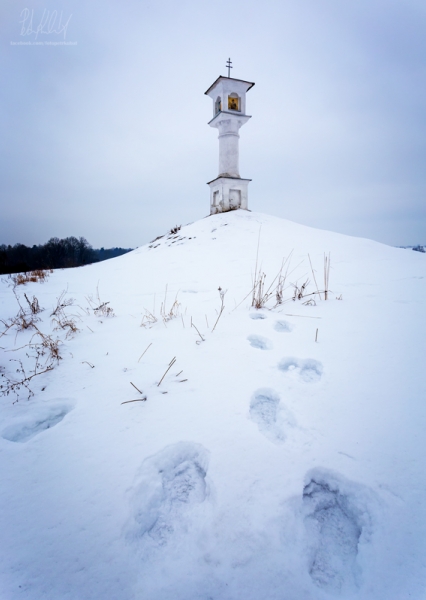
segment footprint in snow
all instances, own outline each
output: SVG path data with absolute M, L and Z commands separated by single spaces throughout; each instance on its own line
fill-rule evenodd
M 314 469 L 310 473 L 303 491 L 303 507 L 305 514 L 305 524 L 309 549 L 309 574 L 315 584 L 326 591 L 335 593 L 348 592 L 359 585 L 360 570 L 357 560 L 361 536 L 367 536 L 370 525 L 370 517 L 365 505 L 363 487 L 346 481 L 342 477 L 321 469 Z
M 71 403 L 61 403 L 48 406 L 37 407 L 33 409 L 31 416 L 19 420 L 5 428 L 1 434 L 3 438 L 9 441 L 22 443 L 26 442 L 42 432 L 53 427 L 63 420 L 66 415 L 71 411 L 73 407 Z
M 260 312 L 254 312 L 249 314 L 250 318 L 254 320 L 263 320 L 267 318 L 266 315 Z
M 292 331 L 293 329 L 293 325 L 287 321 L 281 320 L 275 323 L 274 327 L 275 331 L 282 333 L 288 333 Z
M 271 349 L 272 348 L 272 344 L 271 343 L 268 339 L 261 336 L 255 335 L 250 335 L 247 339 L 252 347 L 263 350 Z
M 250 403 L 250 417 L 258 426 L 260 432 L 273 442 L 278 443 L 284 442 L 286 438 L 286 431 L 297 426 L 292 413 L 281 404 L 279 395 L 273 390 L 268 388 L 263 388 L 256 391 L 253 396 Z
M 298 378 L 307 383 L 317 382 L 321 379 L 323 372 L 323 366 L 319 361 L 312 359 L 300 359 L 292 357 L 288 357 L 281 360 L 278 366 L 279 369 L 285 373 L 290 374 L 295 374 Z
M 208 451 L 198 443 L 180 442 L 166 448 L 145 460 L 142 465 L 138 484 L 135 490 L 133 500 L 134 515 L 130 529 L 130 536 L 134 539 L 139 539 L 148 535 L 157 545 L 164 545 L 177 528 L 185 527 L 191 512 L 195 506 L 204 502 L 208 495 L 209 489 L 206 480 L 208 464 Z

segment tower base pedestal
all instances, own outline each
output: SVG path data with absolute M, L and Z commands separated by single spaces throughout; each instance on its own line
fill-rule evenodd
M 208 182 L 210 189 L 210 215 L 238 209 L 248 209 L 248 185 L 251 180 L 234 177 L 219 176 L 214 180 Z

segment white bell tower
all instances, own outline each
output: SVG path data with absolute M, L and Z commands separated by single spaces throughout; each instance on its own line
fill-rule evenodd
M 217 178 L 209 182 L 210 192 L 210 214 L 225 212 L 236 209 L 248 209 L 248 185 L 251 180 L 241 178 L 239 172 L 239 129 L 252 117 L 246 114 L 246 94 L 255 84 L 247 81 L 236 79 L 230 77 L 231 61 L 227 61 L 228 77 L 219 76 L 205 93 L 213 99 L 213 119 L 207 124 L 218 129 L 219 135 L 219 173 Z

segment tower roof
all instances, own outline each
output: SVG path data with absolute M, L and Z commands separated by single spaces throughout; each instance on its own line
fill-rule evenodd
M 220 76 L 219 76 L 215 81 L 208 89 L 205 93 L 205 95 L 208 95 L 221 80 L 232 81 L 240 82 L 243 83 L 248 84 L 247 92 L 248 91 L 256 84 L 254 82 L 250 82 L 243 80 L 228 77 Z

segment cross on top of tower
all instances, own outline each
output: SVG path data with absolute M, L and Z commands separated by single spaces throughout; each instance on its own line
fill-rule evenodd
M 231 59 L 229 58 L 226 64 L 226 66 L 228 69 L 228 78 L 230 78 L 230 69 L 233 68 L 232 65 Z

